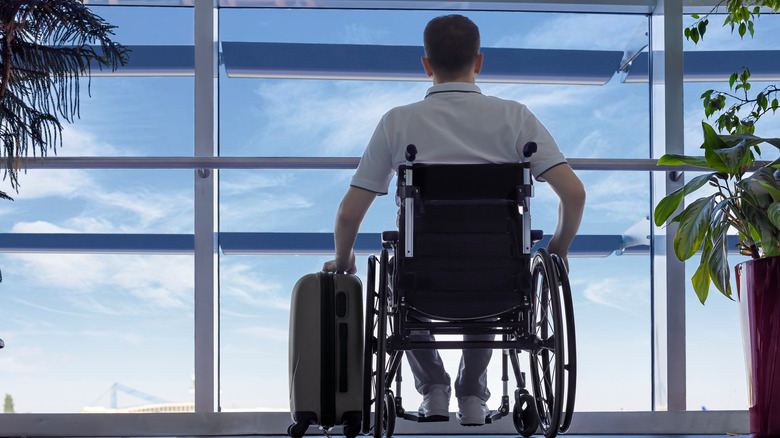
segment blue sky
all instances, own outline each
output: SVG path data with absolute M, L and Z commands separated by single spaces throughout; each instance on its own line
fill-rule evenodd
M 106 391 L 115 381 L 170 401 L 190 401 L 193 369 L 192 256 L 8 254 L 0 256 L 4 280 L 0 287 L 0 335 L 9 346 L 0 353 L 0 394 L 12 394 L 18 412 L 79 412 L 85 405 L 108 405 Z M 427 82 L 230 79 L 220 70 L 220 153 L 225 156 L 359 156 L 381 115 L 391 107 L 423 98 Z M 0 203 L 0 229 L 6 232 L 192 233 L 192 170 L 32 170 L 22 177 L 17 201 Z M 650 410 L 650 272 L 648 256 L 615 256 L 570 260 L 579 340 L 579 410 Z M 319 269 L 328 256 L 221 256 L 222 408 L 286 410 L 287 406 L 287 327 L 290 289 L 299 276 Z M 66 127 L 60 156 L 189 156 L 193 149 L 192 78 L 114 78 L 93 78 L 91 99 L 82 94 L 82 119 Z M 524 102 L 547 126 L 569 158 L 648 158 L 648 85 L 622 83 L 615 77 L 604 86 L 485 84 L 483 92 Z M 336 206 L 347 186 L 352 171 L 228 170 L 220 172 L 221 231 L 332 231 Z M 424 24 L 439 12 L 272 10 L 222 9 L 220 22 L 221 40 L 419 45 Z M 689 409 L 735 409 L 747 407 L 735 304 L 716 295 L 703 307 L 688 293 Z M 483 12 L 468 14 L 481 27 L 483 47 L 499 47 L 624 50 L 630 37 L 648 24 L 644 17 Z M 649 216 L 649 176 L 643 172 L 582 172 L 589 196 L 581 233 L 586 234 L 621 234 Z M 117 39 L 126 44 L 192 44 L 192 10 L 185 8 L 100 8 L 94 10 L 118 26 Z M 780 20 L 773 16 L 760 22 L 755 42 L 736 42 L 712 28 L 698 49 L 733 47 L 778 48 L 769 36 L 780 30 Z M 686 148 L 697 147 L 702 116 L 698 96 L 712 84 L 686 84 Z M 533 206 L 534 227 L 553 231 L 557 201 L 548 187 L 539 183 Z M 365 222 L 363 231 L 376 232 L 394 227 L 395 207 L 391 198 L 377 200 Z M 493 404 L 501 393 L 496 359 L 491 366 Z M 119 406 L 141 405 L 145 401 L 120 394 Z M 766 124 L 766 135 L 780 136 L 777 121 Z M 413 408 L 418 401 L 410 385 L 404 402 Z M 457 355 L 448 354 L 451 369 L 457 366 Z

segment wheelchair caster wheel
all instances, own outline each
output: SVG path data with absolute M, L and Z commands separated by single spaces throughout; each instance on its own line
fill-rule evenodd
M 287 432 L 288 436 L 295 438 L 302 438 L 308 428 L 308 425 L 303 423 L 293 423 L 288 427 Z
M 395 426 L 396 418 L 396 408 L 395 399 L 392 392 L 387 392 L 384 397 L 384 406 L 383 425 L 382 423 L 384 437 L 389 438 L 393 435 Z
M 358 423 L 351 422 L 344 425 L 344 434 L 346 438 L 356 438 L 360 434 L 361 430 L 361 425 Z
M 513 411 L 513 419 L 514 425 L 518 433 L 525 437 L 529 437 L 535 433 L 539 426 L 538 415 L 536 411 L 534 398 L 529 394 L 524 394 L 519 397 L 519 401 L 515 403 Z

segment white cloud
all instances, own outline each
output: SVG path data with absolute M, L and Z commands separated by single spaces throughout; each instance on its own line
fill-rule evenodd
M 248 223 L 262 223 L 263 228 L 268 229 L 280 224 L 290 224 L 291 218 L 288 214 L 295 211 L 304 213 L 314 205 L 312 201 L 303 195 L 293 192 L 273 193 L 259 192 L 248 198 L 239 199 L 234 198 L 221 202 L 220 211 L 220 221 L 222 229 L 234 231 L 239 230 L 246 231 Z
M 17 297 L 11 297 L 10 300 L 23 305 L 47 312 L 52 313 L 71 316 L 83 316 L 83 313 L 79 312 L 74 312 L 51 306 L 48 306 L 27 300 Z
M 96 184 L 86 171 L 75 169 L 58 169 L 54 170 L 48 169 L 32 169 L 20 175 L 19 194 L 13 194 L 14 198 L 18 201 L 30 199 L 36 199 L 48 197 L 63 197 L 68 199 L 72 199 L 79 196 Z
M 42 349 L 22 346 L 15 346 L 12 353 L 4 351 L 0 358 L 0 373 L 7 376 L 13 374 L 17 375 L 24 374 L 30 375 L 44 372 L 50 357 L 46 355 Z
M 480 87 L 486 95 L 492 95 L 506 99 L 515 100 L 525 105 L 535 113 L 540 110 L 548 108 L 565 107 L 588 101 L 592 98 L 594 94 L 599 92 L 598 87 L 592 87 L 560 85 L 523 86 L 500 84 L 481 84 Z
M 260 189 L 280 187 L 289 187 L 294 179 L 293 175 L 286 173 L 260 173 L 260 171 L 232 171 L 228 177 L 220 177 L 220 195 L 225 196 L 253 193 Z
M 385 30 L 378 30 L 370 26 L 360 23 L 350 23 L 345 26 L 344 33 L 344 43 L 349 44 L 376 44 L 380 41 L 386 40 L 388 32 Z
M 142 314 L 159 308 L 191 308 L 194 278 L 191 256 L 162 256 L 75 254 L 14 254 L 7 257 L 16 266 L 9 266 L 14 272 L 27 273 L 26 277 L 29 284 L 43 290 L 50 288 L 66 293 L 65 298 L 73 311 L 102 314 Z M 127 294 L 140 299 L 128 305 Z M 43 310 L 55 310 L 42 307 L 38 306 Z
M 639 301 L 646 301 L 644 297 L 645 292 L 649 290 L 649 284 L 647 278 L 639 278 L 613 277 L 589 282 L 584 289 L 584 296 L 589 300 L 597 304 L 625 311 L 629 311 Z
M 123 214 L 132 213 L 132 218 L 137 219 L 137 223 L 126 221 L 115 226 L 118 231 L 125 232 L 146 232 L 151 226 L 155 226 L 155 231 L 168 232 L 181 232 L 189 228 L 192 218 L 192 198 L 190 194 L 182 191 L 166 192 L 154 191 L 146 188 L 132 191 L 108 191 L 103 188 L 95 188 L 85 195 L 88 200 L 99 204 L 98 211 L 103 211 L 112 207 L 124 210 Z M 107 225 L 103 223 L 98 225 Z
M 498 47 L 512 47 L 554 49 L 611 50 L 623 50 L 626 43 L 636 34 L 639 28 L 643 33 L 646 29 L 646 20 L 636 19 L 620 15 L 601 15 L 568 14 L 556 16 L 549 20 L 540 20 L 536 26 L 515 35 L 508 35 L 496 41 L 494 45 Z
M 257 326 L 255 327 L 250 327 L 238 329 L 237 333 L 257 339 L 261 339 L 285 343 L 288 342 L 288 332 L 289 331 L 270 327 Z
M 221 271 L 222 284 L 219 289 L 221 294 L 242 305 L 257 308 L 268 308 L 289 311 L 290 305 L 289 292 L 285 290 L 281 284 L 271 281 L 261 280 L 255 266 L 236 263 L 238 264 L 222 264 Z
M 66 157 L 93 156 L 113 156 L 122 155 L 115 146 L 99 139 L 93 134 L 75 125 L 63 124 L 62 141 L 62 147 L 57 149 L 56 155 Z
M 318 81 L 275 81 L 262 84 L 257 91 L 268 119 L 273 120 L 273 124 L 263 127 L 262 139 L 255 144 L 274 144 L 281 140 L 288 144 L 295 144 L 297 140 L 302 143 L 303 150 L 297 150 L 295 154 L 330 155 L 357 155 L 361 154 L 381 116 L 393 107 L 423 99 L 427 84 L 420 87 L 411 86 L 407 83 L 381 83 L 346 81 L 333 82 L 324 86 Z M 312 144 L 312 138 L 318 139 Z
M 33 222 L 17 222 L 12 227 L 11 232 L 16 233 L 73 233 L 78 231 L 63 227 L 44 221 L 35 221 Z

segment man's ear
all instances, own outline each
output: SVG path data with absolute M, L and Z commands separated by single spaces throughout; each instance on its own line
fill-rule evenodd
M 425 72 L 428 77 L 432 77 L 433 75 L 433 70 L 430 65 L 429 61 L 427 57 L 421 57 L 421 61 L 423 65 Z
M 475 74 L 476 75 L 480 73 L 482 68 L 484 57 L 485 56 L 482 53 L 478 54 L 475 60 L 474 72 Z

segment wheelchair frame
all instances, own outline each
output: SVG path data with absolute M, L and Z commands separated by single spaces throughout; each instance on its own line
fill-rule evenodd
M 514 188 L 515 198 L 511 200 L 518 209 L 522 232 L 513 235 L 515 247 L 523 252 L 515 262 L 526 264 L 530 269 L 515 305 L 486 319 L 454 318 L 437 318 L 413 308 L 407 303 L 403 288 L 399 288 L 399 279 L 405 261 L 415 258 L 414 234 L 415 211 L 424 210 L 427 202 L 421 191 L 426 189 L 415 183 L 414 174 L 418 169 L 435 167 L 413 163 L 416 152 L 411 144 L 407 151 L 407 163 L 398 170 L 398 195 L 401 200 L 401 230 L 383 233 L 383 249 L 379 257 L 371 255 L 368 262 L 365 329 L 363 433 L 379 438 L 393 436 L 396 418 L 420 422 L 445 421 L 450 418 L 427 418 L 403 408 L 401 392 L 401 366 L 404 352 L 415 349 L 458 349 L 479 348 L 502 349 L 502 372 L 503 392 L 499 408 L 490 412 L 485 421 L 489 423 L 509 414 L 509 363 L 516 383 L 512 413 L 515 429 L 526 438 L 540 429 L 547 438 L 566 432 L 570 425 L 576 390 L 576 346 L 572 300 L 567 271 L 561 259 L 540 247 L 531 258 L 531 247 L 542 238 L 542 231 L 530 229 L 530 200 L 533 189 L 528 163 L 509 165 L 522 174 L 522 182 Z M 414 334 L 495 334 L 501 337 L 493 341 L 416 341 Z M 521 351 L 529 352 L 532 393 L 527 390 L 525 373 L 521 371 L 518 356 Z M 452 204 L 482 202 L 470 199 L 453 199 L 445 201 Z M 434 317 L 430 322 L 410 319 L 413 315 Z M 533 154 L 535 143 L 526 146 L 526 156 Z M 451 165 L 447 168 L 472 166 L 476 165 Z M 396 383 L 395 393 L 391 390 L 394 379 Z

